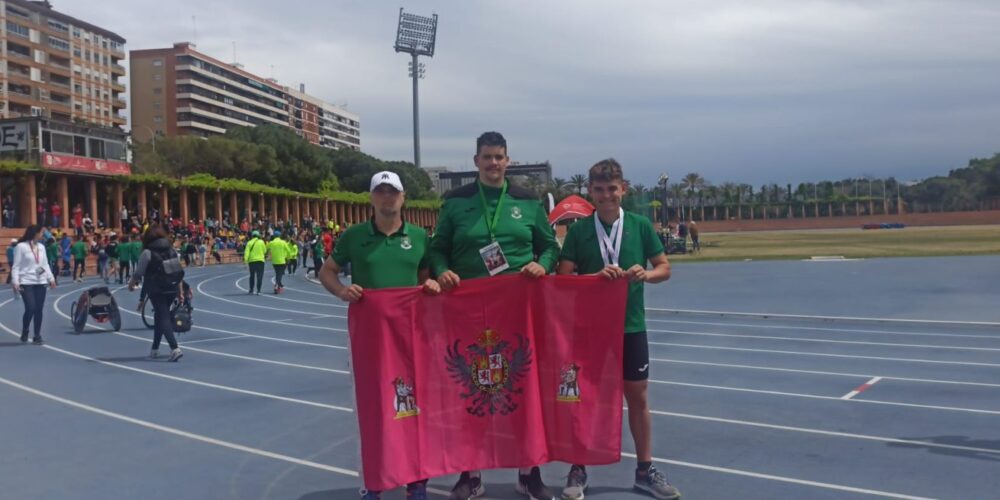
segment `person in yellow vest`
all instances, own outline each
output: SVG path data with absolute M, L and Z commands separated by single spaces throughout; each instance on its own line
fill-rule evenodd
M 246 244 L 244 251 L 244 262 L 247 263 L 250 273 L 249 287 L 248 294 L 253 294 L 256 283 L 256 293 L 260 296 L 260 292 L 264 273 L 266 245 L 260 238 L 259 232 L 255 230 L 251 234 L 251 238 Z
M 297 268 L 298 258 L 300 251 L 299 243 L 297 242 L 295 238 L 290 235 L 287 241 L 288 249 L 287 264 L 287 268 L 289 275 L 295 274 Z
M 279 295 L 283 290 L 282 278 L 286 268 L 289 251 L 289 247 L 287 242 L 281 238 L 281 231 L 275 230 L 271 241 L 267 244 L 267 248 L 275 274 L 275 280 L 274 293 Z

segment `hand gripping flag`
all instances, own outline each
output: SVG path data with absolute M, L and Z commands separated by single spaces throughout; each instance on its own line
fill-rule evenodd
M 469 470 L 531 466 L 552 461 L 591 465 L 614 463 L 620 459 L 622 405 L 622 351 L 627 282 L 590 276 L 549 276 L 534 280 L 516 274 L 465 281 L 453 291 L 430 297 L 417 288 L 372 290 L 348 309 L 351 351 L 361 437 L 363 480 L 368 489 L 385 490 L 417 480 Z

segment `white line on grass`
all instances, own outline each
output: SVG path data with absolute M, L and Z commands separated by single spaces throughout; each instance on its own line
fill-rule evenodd
M 649 383 L 709 389 L 781 396 L 838 401 L 844 401 L 852 403 L 863 403 L 914 408 L 981 414 L 1000 415 L 1000 411 L 931 405 L 864 399 L 852 399 L 846 400 L 839 397 L 766 390 L 690 383 L 674 381 L 649 379 Z
M 994 363 L 951 361 L 919 359 L 855 355 L 821 353 L 751 348 L 740 348 L 734 347 L 712 346 L 650 341 L 650 345 L 694 348 L 699 349 L 726 350 L 744 352 L 756 352 L 808 356 L 874 360 L 936 364 L 966 366 L 978 366 L 995 368 L 1000 366 L 1000 364 Z
M 823 339 L 804 337 L 789 337 L 736 334 L 730 334 L 710 332 L 697 332 L 674 330 L 666 330 L 648 329 L 647 332 L 666 333 L 694 336 L 702 336 L 755 339 L 776 340 L 802 342 L 825 343 L 897 347 L 960 350 L 977 351 L 1000 352 L 1000 348 L 971 347 L 959 346 L 895 343 L 839 340 L 833 339 Z
M 870 378 L 875 376 L 870 374 L 836 372 L 770 367 L 751 365 L 706 362 L 700 361 L 693 361 L 664 358 L 650 358 L 650 361 L 667 363 L 684 364 L 728 368 L 745 369 L 821 375 L 860 378 Z M 942 380 L 888 376 L 883 376 L 882 379 L 901 381 L 923 383 L 948 384 L 1000 388 L 1000 384 L 996 383 L 968 382 L 964 381 Z
M 1000 326 L 1000 322 L 966 321 L 915 319 L 883 318 L 859 317 L 833 316 L 784 314 L 737 312 L 697 310 L 673 309 L 646 307 L 646 311 L 680 314 L 692 314 L 768 318 L 799 319 L 841 321 L 856 321 L 879 322 L 909 324 L 967 325 L 984 326 Z
M 748 328 L 754 328 L 768 330 L 776 329 L 793 330 L 827 331 L 836 332 L 909 336 L 926 336 L 943 337 L 970 338 L 994 340 L 1000 340 L 1000 336 L 994 335 L 982 335 L 960 334 L 929 332 L 902 332 L 896 331 L 815 327 L 779 325 L 735 323 L 675 320 L 652 319 L 647 317 L 646 322 L 652 322 L 678 324 L 690 324 L 714 326 L 722 326 Z

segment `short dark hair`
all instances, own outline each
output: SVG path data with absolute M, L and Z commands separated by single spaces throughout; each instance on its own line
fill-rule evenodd
M 490 131 L 489 132 L 485 132 L 478 137 L 476 143 L 476 155 L 478 155 L 484 146 L 490 147 L 495 146 L 503 147 L 506 154 L 507 146 L 506 140 L 503 135 L 498 132 Z
M 148 248 L 153 241 L 160 239 L 167 239 L 168 235 L 164 228 L 158 224 L 154 224 L 147 229 L 142 239 L 142 244 L 143 248 Z
M 623 170 L 620 164 L 613 158 L 609 158 L 600 161 L 593 165 L 589 170 L 589 182 L 612 182 L 616 180 L 624 182 Z

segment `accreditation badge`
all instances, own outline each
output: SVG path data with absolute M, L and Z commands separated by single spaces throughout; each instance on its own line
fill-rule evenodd
M 490 275 L 493 276 L 502 272 L 510 267 L 508 262 L 498 242 L 494 242 L 478 250 Z

